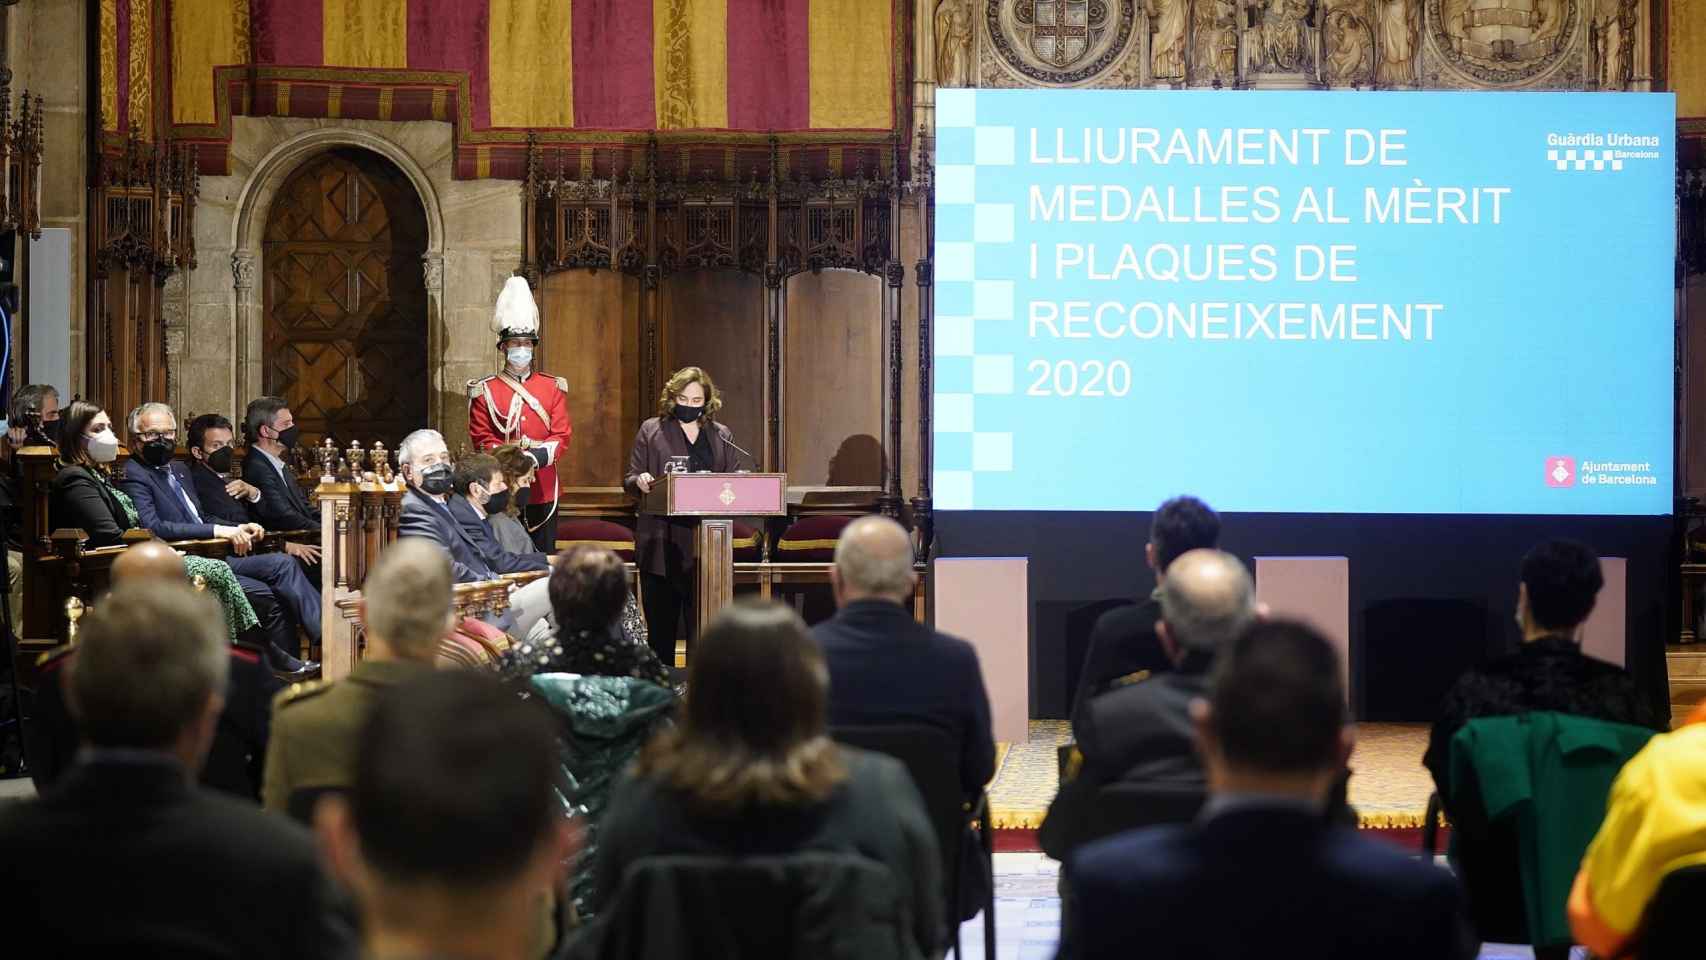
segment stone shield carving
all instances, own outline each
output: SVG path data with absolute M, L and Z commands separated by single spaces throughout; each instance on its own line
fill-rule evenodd
M 984 24 L 997 60 L 1019 78 L 1037 83 L 1062 85 L 1081 83 L 1101 75 L 1118 61 L 1132 36 L 1137 17 L 1135 0 L 984 0 Z
M 1427 27 L 1430 40 L 1444 68 L 1474 85 L 1513 86 L 1535 84 L 1555 72 L 1581 45 L 1576 41 L 1581 19 L 1577 0 L 1426 0 Z

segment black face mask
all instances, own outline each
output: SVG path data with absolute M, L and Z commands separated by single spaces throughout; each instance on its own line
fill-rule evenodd
M 424 469 L 420 473 L 418 485 L 423 492 L 436 496 L 448 493 L 452 488 L 452 471 L 450 466 L 446 464 L 439 464 Z
M 206 455 L 205 461 L 209 467 L 218 473 L 224 474 L 230 471 L 233 461 L 233 448 L 225 447 Z
M 282 431 L 277 431 L 277 442 L 281 444 L 285 449 L 293 449 L 297 444 L 299 437 L 299 428 L 295 425 Z
M 494 514 L 504 512 L 510 501 L 511 493 L 508 489 L 496 493 L 490 494 L 484 508 L 488 514 Z
M 683 423 L 690 423 L 699 419 L 704 413 L 704 406 L 692 406 L 676 403 L 673 409 L 673 413 L 676 419 Z
M 140 459 L 147 465 L 151 467 L 163 467 L 172 460 L 175 453 L 176 444 L 174 440 L 156 439 L 145 442 L 142 446 L 140 452 Z
M 35 432 L 39 437 L 51 445 L 58 446 L 61 436 L 62 418 L 51 421 L 43 422 L 36 427 Z
M 524 509 L 529 505 L 530 501 L 531 487 L 523 487 L 515 491 L 514 496 L 514 503 L 517 509 Z

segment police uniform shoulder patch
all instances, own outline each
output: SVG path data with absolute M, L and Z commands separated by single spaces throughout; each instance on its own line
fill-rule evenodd
M 286 707 L 309 699 L 328 690 L 333 686 L 332 682 L 321 680 L 311 680 L 293 683 L 276 694 L 274 700 L 275 708 Z
M 467 394 L 470 400 L 476 400 L 482 395 L 485 384 L 490 381 L 496 379 L 496 374 L 480 378 L 471 379 L 466 382 L 466 388 Z
M 557 376 L 554 378 L 557 389 L 561 392 L 566 394 L 568 387 L 568 382 L 565 376 Z

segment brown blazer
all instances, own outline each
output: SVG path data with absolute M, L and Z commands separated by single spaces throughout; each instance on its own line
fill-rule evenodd
M 694 570 L 694 535 L 697 523 L 694 518 L 672 519 L 642 512 L 638 515 L 635 540 L 636 564 L 639 571 L 688 583 Z M 623 485 L 629 492 L 640 495 L 635 479 L 642 473 L 650 473 L 655 478 L 663 477 L 670 456 L 689 456 L 690 446 L 682 426 L 674 419 L 659 416 L 646 420 L 637 431 Z M 705 421 L 715 429 L 708 434 L 714 472 L 733 472 L 739 468 L 741 454 L 725 441 L 732 440 L 732 433 L 726 425 L 716 421 Z

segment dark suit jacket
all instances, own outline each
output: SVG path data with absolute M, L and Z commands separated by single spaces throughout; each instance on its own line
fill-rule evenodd
M 252 801 L 259 801 L 270 731 L 272 699 L 284 685 L 266 665 L 262 649 L 240 640 L 232 645 L 226 698 L 210 750 L 198 779 L 203 786 Z M 60 653 L 38 669 L 34 713 L 25 730 L 29 741 L 30 773 L 38 792 L 44 792 L 72 767 L 82 737 L 66 701 L 63 685 L 74 651 Z
M 250 450 L 243 460 L 243 479 L 260 491 L 260 499 L 252 508 L 252 513 L 268 531 L 282 531 L 320 528 L 320 515 L 310 505 L 306 495 L 288 468 L 282 476 L 264 454 L 257 450 Z
M 1161 646 L 1155 627 L 1160 618 L 1160 603 L 1151 597 L 1134 605 L 1109 610 L 1098 619 L 1091 633 L 1072 708 L 1072 719 L 1076 722 L 1090 699 L 1109 690 L 1116 680 L 1145 671 L 1155 674 L 1171 670 L 1172 665 Z
M 122 504 L 88 468 L 77 465 L 63 467 L 55 476 L 50 493 L 50 525 L 52 529 L 81 528 L 89 535 L 88 547 L 117 546 L 122 540 L 122 533 L 132 527 Z
M 213 538 L 215 525 L 202 509 L 194 484 L 185 465 L 175 460 L 160 468 L 151 468 L 132 458 L 126 462 L 120 486 L 136 505 L 140 525 L 162 539 L 170 541 Z M 176 476 L 185 494 L 198 512 L 193 514 L 180 496 L 171 487 L 167 477 L 168 472 Z
M 237 499 L 225 491 L 226 480 L 203 462 L 192 460 L 186 463 L 187 471 L 194 482 L 195 494 L 204 516 L 211 521 L 233 525 L 259 521 L 248 502 Z
M 49 956 L 218 957 L 291 960 L 352 955 L 350 933 L 327 921 L 332 896 L 309 835 L 296 825 L 247 804 L 191 787 L 181 767 L 169 762 L 105 760 L 77 765 L 43 797 L 0 807 L 0 890 L 0 929 L 25 932 Z
M 850 604 L 811 631 L 824 652 L 830 675 L 829 722 L 832 727 L 917 723 L 940 728 L 960 745 L 959 780 L 968 797 L 978 795 L 994 772 L 994 748 L 989 705 L 977 655 L 969 643 L 917 623 L 904 606 L 885 600 L 860 600 Z
M 1462 895 L 1451 873 L 1430 863 L 1413 861 L 1403 850 L 1332 825 L 1311 812 L 1277 807 L 1243 807 L 1187 825 L 1157 827 L 1125 833 L 1085 846 L 1064 867 L 1068 897 L 1061 958 L 1085 958 L 1151 956 L 1219 960 L 1268 956 L 1305 957 L 1315 960 L 1469 960 L 1479 948 L 1468 930 Z
M 491 528 L 488 519 L 480 516 L 465 497 L 453 494 L 448 501 L 450 512 L 480 557 L 489 568 L 501 574 L 549 570 L 549 563 L 544 552 L 514 553 L 503 549 Z
M 1084 704 L 1074 730 L 1077 751 L 1082 757 L 1076 774 L 1064 780 L 1039 832 L 1039 843 L 1050 856 L 1063 860 L 1084 838 L 1080 831 L 1090 820 L 1090 808 L 1100 788 L 1121 781 L 1206 789 L 1204 771 L 1195 749 L 1194 732 L 1188 709 L 1192 699 L 1207 696 L 1209 658 L 1199 656 L 1180 668 L 1095 697 Z
M 403 494 L 398 537 L 421 537 L 435 542 L 449 553 L 455 582 L 460 583 L 494 579 L 498 574 L 483 559 L 478 548 L 453 518 L 448 508 L 431 500 L 411 486 Z

